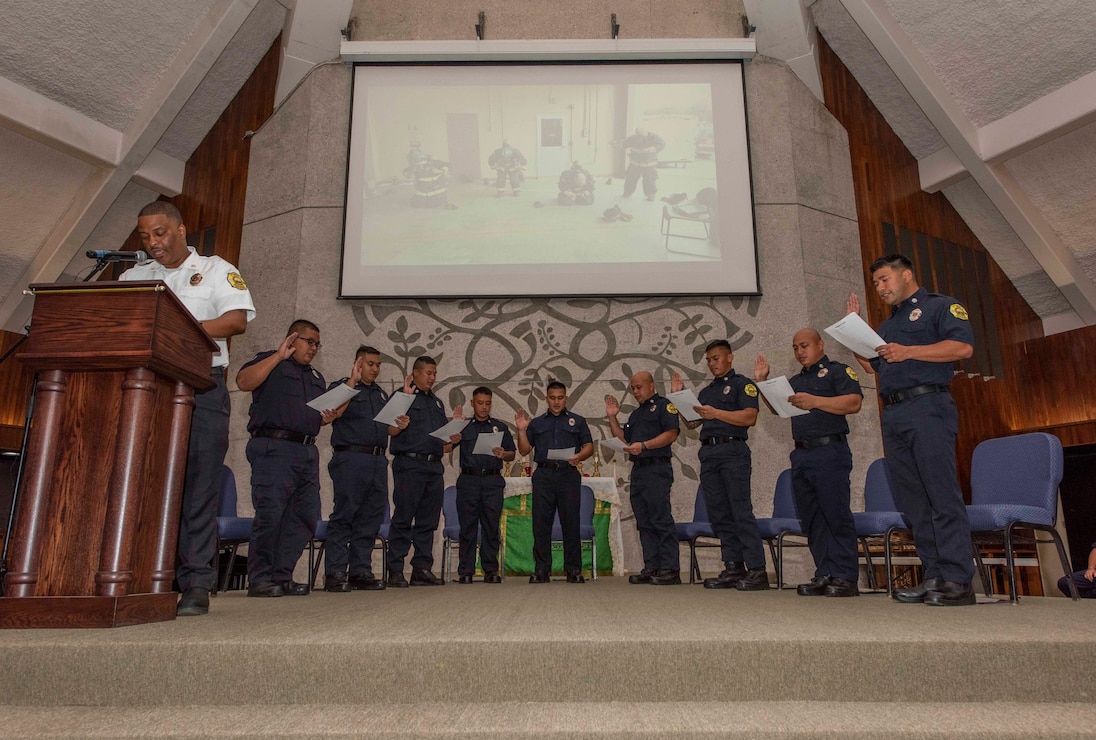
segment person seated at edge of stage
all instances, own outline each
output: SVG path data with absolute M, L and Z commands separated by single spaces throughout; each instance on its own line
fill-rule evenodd
M 522 455 L 532 454 L 537 466 L 532 476 L 532 515 L 534 571 L 528 582 L 538 584 L 549 583 L 552 566 L 551 538 L 553 521 L 558 510 L 563 540 L 564 569 L 568 583 L 583 583 L 580 534 L 581 475 L 578 466 L 593 454 L 594 448 L 591 434 L 585 418 L 567 410 L 567 387 L 561 382 L 553 380 L 546 386 L 547 413 L 532 419 L 520 408 L 516 413 L 515 424 L 518 431 L 517 448 Z M 573 450 L 574 454 L 567 460 L 548 460 L 549 450 Z
M 299 319 L 291 323 L 286 337 L 277 349 L 259 353 L 241 368 L 237 376 L 239 390 L 252 392 L 248 428 L 251 437 L 247 444 L 246 455 L 251 465 L 252 500 L 255 511 L 248 555 L 248 596 L 267 597 L 310 594 L 309 584 L 292 581 L 293 571 L 304 549 L 313 536 L 320 513 L 318 452 L 315 443 L 320 427 L 330 423 L 336 416 L 336 410 L 315 411 L 306 404 L 326 392 L 325 378 L 310 364 L 321 347 L 319 328 L 310 321 Z
M 1063 576 L 1058 582 L 1058 587 L 1065 596 L 1070 597 L 1069 582 L 1071 577 L 1081 598 L 1096 598 L 1096 543 L 1093 544 L 1088 557 L 1086 570 L 1074 572 L 1071 576 Z
M 512 461 L 515 457 L 515 443 L 506 423 L 491 416 L 493 391 L 483 385 L 472 392 L 473 418 L 461 433 L 459 462 L 460 474 L 456 483 L 456 504 L 460 526 L 458 572 L 460 584 L 472 584 L 476 565 L 477 544 L 484 583 L 497 584 L 503 582 L 499 573 L 500 521 L 503 504 L 505 483 L 502 477 L 503 461 Z M 499 433 L 503 434 L 500 444 L 492 448 L 490 454 L 473 454 L 479 434 Z

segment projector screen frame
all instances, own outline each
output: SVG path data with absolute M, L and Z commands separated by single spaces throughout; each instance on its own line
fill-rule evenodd
M 560 298 L 601 297 L 630 298 L 711 295 L 752 296 L 761 295 L 758 244 L 749 132 L 748 102 L 745 87 L 744 63 L 753 56 L 753 38 L 747 39 L 685 40 L 636 40 L 629 44 L 594 40 L 553 42 L 434 42 L 343 42 L 343 60 L 352 61 L 356 76 L 358 67 L 494 67 L 611 65 L 620 64 L 632 66 L 730 63 L 739 64 L 746 175 L 749 204 L 749 221 L 752 234 L 753 290 L 714 291 L 710 290 L 652 290 L 612 292 L 570 292 L 511 289 L 517 281 L 494 281 L 489 292 L 405 292 L 381 295 L 344 291 L 348 216 L 344 209 L 337 300 L 355 301 L 418 298 L 452 300 L 472 298 Z M 354 167 L 351 155 L 355 143 L 352 134 L 347 141 L 345 210 L 351 197 L 351 178 Z M 351 93 L 351 134 L 354 129 L 355 98 L 358 86 L 354 83 Z M 645 263 L 657 269 L 658 263 Z

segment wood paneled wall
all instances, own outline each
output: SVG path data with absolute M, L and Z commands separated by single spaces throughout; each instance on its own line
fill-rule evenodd
M 959 373 L 951 385 L 960 413 L 958 452 L 961 484 L 969 496 L 970 457 L 975 446 L 984 439 L 1037 430 L 1056 434 L 1065 445 L 1096 444 L 1096 395 L 1091 393 L 1086 366 L 1096 354 L 1096 326 L 1044 338 L 1040 320 L 944 196 L 921 191 L 916 161 L 830 47 L 820 38 L 820 59 L 826 106 L 848 131 L 865 279 L 866 303 L 869 321 L 878 326 L 889 310 L 870 288 L 866 270 L 873 260 L 885 253 L 887 223 L 985 254 L 997 337 L 1004 369 L 1003 378 Z M 936 273 L 935 259 L 918 266 L 922 284 L 948 285 L 952 295 L 962 295 L 952 286 L 957 275 Z M 972 290 L 984 286 L 985 280 L 979 271 L 967 271 L 965 264 L 961 276 Z
M 0 451 L 16 451 L 21 449 L 23 430 L 29 393 L 34 374 L 13 357 L 9 356 L 0 366 Z M 24 335 L 0 330 L 0 357 L 4 356 Z M 7 526 L 5 520 L 0 526 Z

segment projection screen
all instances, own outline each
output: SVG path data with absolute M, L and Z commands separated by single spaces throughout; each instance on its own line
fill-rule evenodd
M 364 64 L 355 66 L 340 297 L 613 296 L 756 294 L 759 290 L 742 67 L 738 61 L 644 63 L 584 63 Z

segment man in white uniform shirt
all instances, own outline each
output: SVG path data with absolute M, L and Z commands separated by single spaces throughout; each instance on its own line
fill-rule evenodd
M 144 250 L 155 260 L 130 268 L 119 277 L 123 281 L 163 280 L 221 349 L 213 355 L 211 373 L 215 387 L 195 394 L 180 522 L 176 576 L 182 595 L 177 607 L 178 616 L 204 615 L 208 612 L 209 592 L 215 587 L 217 575 L 212 568 L 216 545 L 216 528 L 220 475 L 227 451 L 230 404 L 224 378 L 228 361 L 227 338 L 244 332 L 255 311 L 251 296 L 236 267 L 217 256 L 202 256 L 186 244 L 186 230 L 179 212 L 169 201 L 155 201 L 145 206 L 138 215 L 137 231 Z

